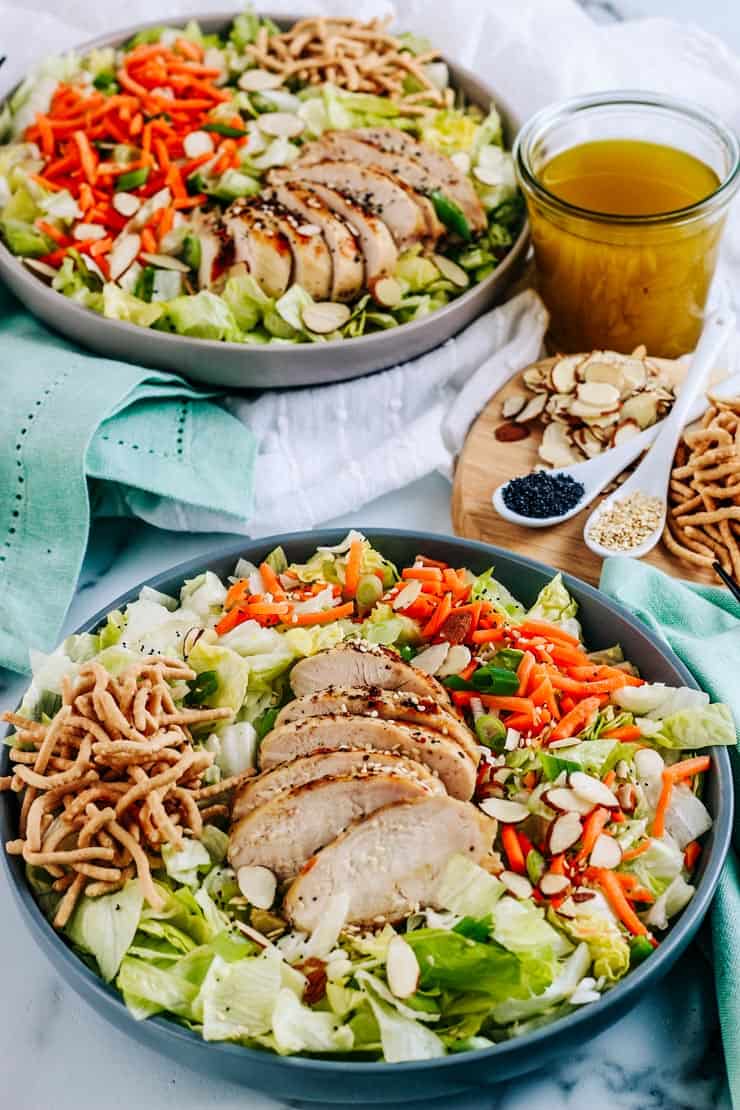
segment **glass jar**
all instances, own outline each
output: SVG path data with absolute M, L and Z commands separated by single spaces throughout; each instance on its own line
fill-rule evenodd
M 704 309 L 715 268 L 727 208 L 740 183 L 740 152 L 735 134 L 697 107 L 659 95 L 639 92 L 609 92 L 570 99 L 540 111 L 523 128 L 515 141 L 514 156 L 518 177 L 526 199 L 537 268 L 539 291 L 551 315 L 548 341 L 553 350 L 565 352 L 607 348 L 627 354 L 643 343 L 650 354 L 674 358 L 694 348 L 702 327 Z M 564 151 L 599 140 L 640 140 L 688 153 L 713 170 L 719 184 L 709 195 L 685 207 L 652 215 L 614 215 L 583 208 L 558 197 L 542 183 L 542 172 L 555 156 Z

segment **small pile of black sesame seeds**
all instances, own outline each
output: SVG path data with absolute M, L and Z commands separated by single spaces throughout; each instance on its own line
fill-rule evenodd
M 581 499 L 585 491 L 584 485 L 566 474 L 537 470 L 526 476 L 513 479 L 505 486 L 502 494 L 504 502 L 509 509 L 523 516 L 540 519 L 562 515 L 574 507 Z

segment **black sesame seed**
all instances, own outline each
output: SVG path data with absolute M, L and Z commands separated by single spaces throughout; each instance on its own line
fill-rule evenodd
M 528 475 L 511 480 L 503 489 L 503 500 L 507 507 L 523 516 L 542 519 L 553 516 L 560 516 L 574 507 L 581 499 L 585 491 L 584 485 L 565 473 L 553 474 L 539 469 Z

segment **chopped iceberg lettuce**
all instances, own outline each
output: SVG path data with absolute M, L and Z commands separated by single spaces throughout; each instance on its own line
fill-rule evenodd
M 545 620 L 557 625 L 565 631 L 581 639 L 581 630 L 579 622 L 575 619 L 578 608 L 577 602 L 570 595 L 564 585 L 561 573 L 558 573 L 540 592 L 534 604 L 527 612 L 528 617 Z

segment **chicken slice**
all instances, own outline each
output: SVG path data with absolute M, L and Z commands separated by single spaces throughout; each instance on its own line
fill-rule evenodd
M 378 810 L 355 824 L 310 860 L 288 889 L 283 905 L 283 911 L 296 928 L 312 932 L 320 922 L 334 896 L 345 892 L 349 897 L 348 923 L 374 923 L 377 919 L 398 920 L 422 905 L 441 909 L 435 893 L 449 858 L 459 853 L 477 863 L 491 850 L 496 824 L 471 804 L 447 797 L 426 797 L 413 802 L 393 804 Z
M 473 231 L 479 232 L 485 230 L 486 224 L 485 212 L 471 181 L 449 158 L 430 147 L 413 139 L 406 133 L 394 128 L 371 127 L 355 129 L 347 132 L 348 136 L 370 144 L 387 153 L 402 155 L 417 161 L 433 182 L 433 188 L 441 191 L 457 203 L 465 215 Z
M 283 790 L 300 786 L 312 781 L 329 777 L 366 774 L 384 770 L 395 774 L 408 775 L 426 784 L 432 793 L 445 793 L 444 784 L 426 766 L 395 751 L 375 751 L 365 748 L 334 749 L 328 748 L 278 764 L 271 769 L 248 781 L 237 792 L 234 797 L 231 818 L 233 823 Z
M 344 643 L 303 659 L 293 667 L 290 677 L 291 685 L 297 698 L 331 687 L 352 687 L 375 686 L 388 690 L 398 690 L 436 699 L 446 710 L 450 708 L 450 698 L 445 688 L 432 676 L 405 662 L 393 651 L 361 641 Z
M 326 186 L 348 197 L 381 219 L 388 228 L 396 244 L 402 249 L 420 242 L 426 235 L 426 223 L 423 212 L 412 195 L 399 182 L 379 168 L 355 164 L 351 162 L 337 161 L 302 166 L 296 169 L 303 181 Z
M 289 241 L 269 213 L 264 212 L 257 201 L 236 201 L 224 214 L 224 226 L 234 242 L 234 262 L 245 262 L 251 275 L 267 296 L 277 299 L 286 291 L 290 283 L 293 266 L 293 255 Z
M 366 716 L 388 720 L 397 720 L 436 730 L 456 741 L 477 765 L 480 753 L 478 745 L 469 729 L 461 719 L 447 711 L 435 700 L 404 692 L 383 690 L 378 687 L 335 687 L 298 698 L 282 708 L 275 721 L 276 726 L 312 716 L 330 714 Z
M 402 801 L 411 801 L 433 793 L 424 780 L 409 773 L 399 774 L 382 768 L 377 771 L 318 779 L 282 791 L 244 816 L 231 828 L 228 852 L 229 863 L 236 869 L 246 865 L 268 867 L 281 881 L 295 876 L 312 856 L 354 822 L 384 806 Z
M 363 286 L 365 268 L 363 256 L 358 242 L 342 218 L 334 213 L 310 188 L 299 183 L 286 180 L 276 182 L 271 193 L 279 203 L 292 212 L 306 225 L 320 229 L 329 251 L 332 265 L 331 289 L 330 294 L 332 300 L 339 301 L 351 300 L 359 294 Z
M 299 179 L 298 183 L 307 187 L 333 212 L 345 221 L 350 231 L 360 244 L 364 257 L 366 283 L 370 284 L 395 272 L 398 252 L 390 232 L 383 221 L 348 196 L 316 182 L 310 183 Z M 280 182 L 295 181 L 295 170 L 273 170 L 268 175 L 268 183 L 275 186 Z
M 290 761 L 297 762 L 315 752 L 351 750 L 361 749 L 379 755 L 384 752 L 397 753 L 423 764 L 438 777 L 450 795 L 465 800 L 472 798 L 476 783 L 476 764 L 458 742 L 432 729 L 370 716 L 348 716 L 334 714 L 308 717 L 278 726 L 269 732 L 262 741 L 259 753 L 260 767 L 270 769 Z M 254 779 L 255 786 L 261 780 Z
M 332 284 L 332 262 L 329 249 L 320 230 L 316 234 L 303 232 L 301 221 L 285 208 L 273 201 L 263 198 L 260 202 L 260 208 L 286 238 L 290 245 L 293 260 L 292 283 L 297 283 L 312 297 L 319 300 L 326 300 L 330 295 Z
M 433 205 L 427 197 L 437 187 L 434 180 L 420 163 L 409 157 L 386 151 L 353 137 L 351 132 L 337 131 L 324 133 L 319 140 L 306 144 L 303 148 L 295 166 L 313 165 L 326 160 L 352 162 L 358 165 L 374 167 L 390 175 L 401 185 L 412 192 L 413 199 L 421 207 L 426 227 L 426 237 L 434 242 L 446 233 L 446 228 L 439 220 Z

